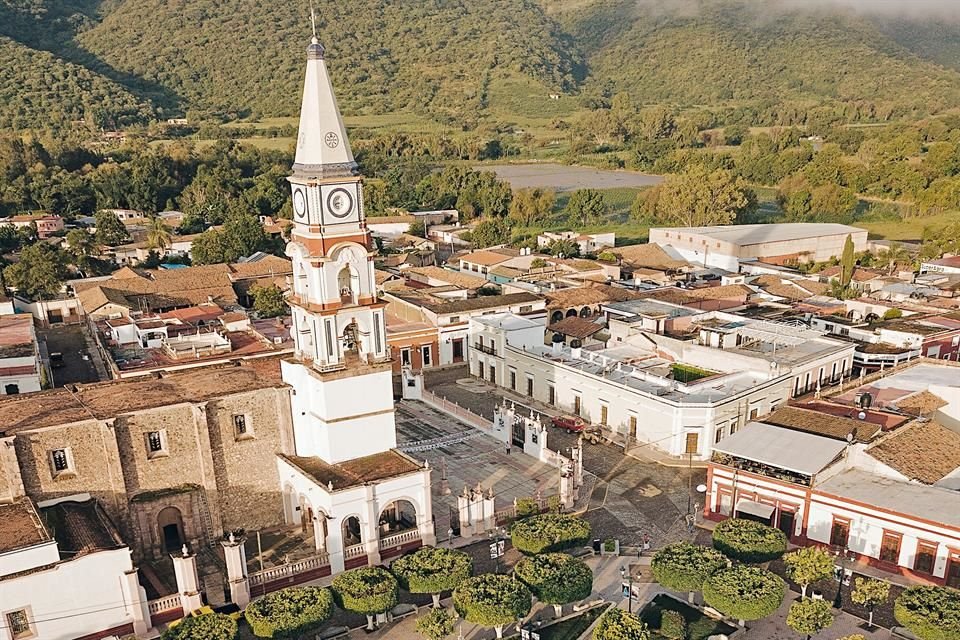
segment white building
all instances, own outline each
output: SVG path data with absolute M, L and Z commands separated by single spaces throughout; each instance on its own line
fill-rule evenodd
M 538 248 L 546 248 L 555 241 L 562 240 L 567 240 L 575 243 L 578 247 L 581 254 L 597 253 L 606 248 L 611 248 L 615 246 L 616 235 L 614 232 L 586 234 L 574 231 L 548 232 L 538 234 L 537 241 Z
M 138 582 L 138 573 L 132 564 L 130 552 L 100 506 L 86 494 L 85 500 L 66 499 L 43 504 L 40 513 L 28 497 L 0 506 L 0 640 L 35 638 L 39 640 L 64 640 L 83 637 L 103 637 L 109 635 L 144 634 L 151 625 L 145 592 Z
M 40 391 L 42 387 L 41 381 L 44 364 L 41 360 L 32 316 L 28 314 L 16 314 L 14 315 L 0 315 L 0 393 L 7 395 Z
M 757 260 L 779 264 L 795 262 L 820 262 L 840 257 L 847 237 L 851 237 L 855 251 L 864 251 L 867 247 L 867 230 L 835 223 L 778 223 L 679 228 L 651 228 L 648 242 L 670 247 L 691 263 L 708 267 L 715 267 L 738 272 L 741 260 Z
M 696 335 L 695 339 L 682 339 L 644 330 L 648 317 L 611 318 L 609 348 L 596 345 L 584 348 L 556 343 L 544 347 L 541 324 L 506 314 L 481 316 L 471 320 L 470 359 L 471 374 L 580 416 L 623 436 L 627 442 L 645 442 L 673 456 L 689 455 L 699 459 L 710 458 L 713 446 L 755 418 L 773 410 L 792 396 L 838 381 L 851 365 L 853 345 L 825 338 L 819 333 L 711 311 L 692 323 L 689 316 L 678 317 L 687 336 Z
M 396 440 L 390 353 L 385 332 L 385 302 L 379 301 L 375 281 L 371 235 L 366 225 L 361 182 L 325 64 L 323 48 L 315 37 L 307 49 L 307 64 L 297 146 L 292 176 L 294 223 L 286 254 L 293 260 L 293 289 L 288 299 L 292 309 L 295 358 L 282 363 L 283 380 L 293 388 L 292 403 L 295 455 L 277 457 L 284 499 L 284 510 L 287 523 L 301 522 L 304 515 L 313 522 L 317 551 L 328 555 L 333 574 L 359 564 L 378 565 L 383 557 L 417 545 L 434 543 L 429 468 L 395 450 Z

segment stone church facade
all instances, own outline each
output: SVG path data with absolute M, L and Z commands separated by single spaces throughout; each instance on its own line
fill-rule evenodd
M 196 549 L 216 541 L 227 531 L 242 528 L 262 528 L 283 523 L 284 518 L 276 455 L 293 451 L 289 387 L 279 380 L 279 363 L 275 361 L 164 374 L 150 379 L 102 383 L 3 398 L 0 402 L 0 502 L 11 501 L 25 495 L 38 502 L 86 494 L 97 499 L 122 532 L 137 558 L 160 558 L 185 544 Z

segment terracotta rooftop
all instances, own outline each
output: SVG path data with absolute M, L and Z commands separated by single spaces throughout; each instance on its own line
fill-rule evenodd
M 345 461 L 337 464 L 330 464 L 318 457 L 282 456 L 287 461 L 312 478 L 322 487 L 327 487 L 331 482 L 334 490 L 342 490 L 412 473 L 422 469 L 421 465 L 398 451 L 390 450 L 380 453 Z
M 229 265 L 230 276 L 234 280 L 256 278 L 281 275 L 293 274 L 292 261 L 282 257 L 271 255 L 266 255 L 259 259 L 249 262 L 233 263 Z
M 97 501 L 92 498 L 83 502 L 65 501 L 41 510 L 44 521 L 56 540 L 62 555 L 70 557 L 99 550 L 117 549 L 126 545 L 114 525 Z
M 855 266 L 852 276 L 852 280 L 856 282 L 867 282 L 883 275 L 883 272 L 873 270 L 861 267 Z M 836 265 L 827 268 L 819 272 L 819 276 L 831 278 L 839 277 L 841 272 L 841 266 Z
M 637 299 L 643 296 L 639 293 L 626 289 L 603 284 L 591 284 L 585 286 L 562 289 L 547 292 L 543 295 L 547 300 L 547 307 L 551 309 L 582 305 L 599 304 Z
M 552 324 L 547 327 L 548 330 L 562 334 L 566 336 L 583 339 L 591 336 L 602 330 L 603 326 L 587 319 L 574 316 L 570 316 Z
M 231 266 L 223 264 L 217 264 L 169 270 L 136 270 L 126 267 L 117 271 L 109 279 L 76 283 L 77 296 L 86 312 L 90 313 L 109 303 L 132 309 L 154 309 L 190 306 L 212 301 L 222 305 L 237 305 L 237 299 L 231 283 Z
M 752 283 L 771 295 L 789 299 L 800 299 L 816 295 L 822 295 L 831 289 L 827 284 L 804 279 L 785 279 L 776 275 L 768 274 L 756 278 Z
M 876 424 L 791 406 L 777 408 L 773 413 L 760 419 L 764 423 L 815 434 L 830 438 L 846 441 L 848 434 L 853 433 L 856 441 L 862 443 L 871 442 L 881 431 L 881 427 Z
M 489 250 L 480 250 L 459 257 L 458 259 L 473 264 L 488 266 L 493 266 L 510 260 L 512 256 Z
M 658 244 L 647 243 L 614 248 L 613 252 L 621 257 L 622 261 L 634 267 L 640 267 L 654 269 L 660 271 L 676 270 L 689 266 L 687 262 L 673 258 Z
M 375 277 L 375 282 L 377 285 L 381 285 L 389 280 L 399 277 L 396 274 L 378 269 L 375 269 L 374 273 Z
M 960 434 L 932 421 L 916 421 L 897 430 L 867 451 L 873 457 L 911 479 L 927 484 L 934 484 L 960 467 Z
M 390 292 L 390 294 L 410 304 L 422 307 L 436 313 L 455 313 L 473 311 L 485 309 L 497 309 L 528 302 L 532 303 L 543 299 L 535 294 L 525 292 L 463 299 L 444 299 L 429 295 L 429 288 L 418 291 L 402 291 Z
M 467 289 L 475 289 L 494 284 L 484 278 L 435 266 L 413 267 L 405 272 L 433 280 L 438 280 Z
M 24 498 L 16 502 L 8 504 L 0 504 L 0 553 L 10 552 L 15 550 L 40 544 L 49 541 L 51 537 L 46 530 L 30 498 Z
M 745 299 L 754 293 L 754 292 L 749 286 L 739 284 L 695 288 L 683 290 L 692 300 L 709 300 L 739 298 Z
M 215 398 L 266 388 L 282 388 L 277 358 L 263 358 L 258 360 L 244 361 L 239 366 L 233 365 L 212 366 L 178 372 L 160 374 L 159 378 L 145 376 L 131 379 L 85 385 L 75 385 L 74 390 L 63 388 L 20 395 L 0 396 L 0 436 L 23 430 L 61 425 L 92 419 L 103 420 L 127 413 L 187 402 L 201 402 Z
M 945 406 L 949 403 L 938 396 L 927 390 L 924 390 L 893 402 L 899 410 L 912 415 L 927 415 Z
M 0 358 L 9 358 L 28 357 L 34 354 L 34 341 L 33 316 L 29 314 L 0 315 Z

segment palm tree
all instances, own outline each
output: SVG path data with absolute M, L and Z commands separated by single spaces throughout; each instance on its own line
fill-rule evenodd
M 162 219 L 157 216 L 151 218 L 147 228 L 147 242 L 148 248 L 162 250 L 170 246 L 171 242 L 171 233 Z

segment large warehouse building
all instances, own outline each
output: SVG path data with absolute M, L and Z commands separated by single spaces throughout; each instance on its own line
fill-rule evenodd
M 669 245 L 685 259 L 695 264 L 738 271 L 741 261 L 756 260 L 780 264 L 791 262 L 817 262 L 840 256 L 847 236 L 851 236 L 856 251 L 867 250 L 867 230 L 835 223 L 784 223 L 680 228 L 651 228 L 649 234 L 649 241 L 664 246 Z

